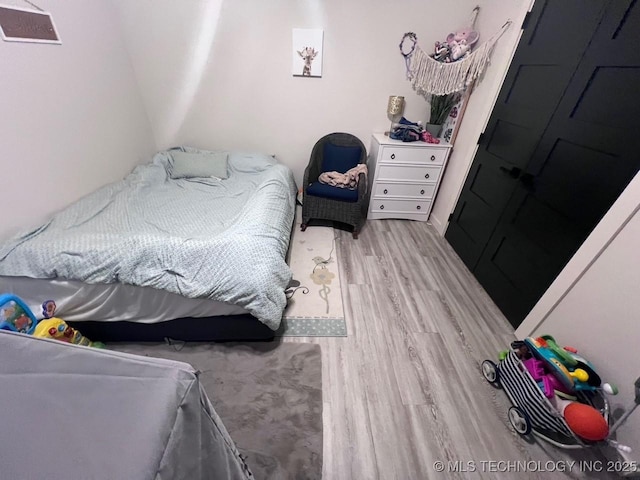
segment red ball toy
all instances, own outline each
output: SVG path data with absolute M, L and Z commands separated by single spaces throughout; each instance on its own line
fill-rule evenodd
M 571 402 L 564 410 L 563 414 L 566 422 L 572 431 L 578 436 L 583 439 L 591 441 L 600 441 L 605 439 L 609 433 L 609 427 L 605 419 L 596 409 L 591 406 L 577 402 Z

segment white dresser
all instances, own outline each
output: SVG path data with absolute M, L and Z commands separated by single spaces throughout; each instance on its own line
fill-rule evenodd
M 391 139 L 380 133 L 376 133 L 372 137 L 368 161 L 370 201 L 368 215 L 368 219 L 407 219 L 427 221 L 430 213 L 451 148 L 451 144 L 431 144 L 419 141 L 415 142 L 404 142 Z

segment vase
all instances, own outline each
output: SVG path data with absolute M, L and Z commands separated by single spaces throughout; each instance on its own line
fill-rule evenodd
M 426 123 L 425 128 L 432 136 L 436 138 L 439 136 L 442 126 L 441 124 L 434 124 Z

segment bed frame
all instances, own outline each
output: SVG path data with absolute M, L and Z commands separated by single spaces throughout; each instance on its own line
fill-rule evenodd
M 234 315 L 194 318 L 190 317 L 155 323 L 145 323 L 121 321 L 110 322 L 88 321 L 66 322 L 92 341 L 113 342 L 162 342 L 168 339 L 183 341 L 196 342 L 255 341 L 269 341 L 274 339 L 275 332 L 254 317 L 248 314 Z

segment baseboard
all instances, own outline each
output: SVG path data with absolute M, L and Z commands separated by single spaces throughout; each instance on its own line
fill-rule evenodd
M 432 214 L 431 214 L 428 221 L 431 223 L 441 236 L 444 236 L 446 229 L 447 225 L 442 223 L 437 217 Z

